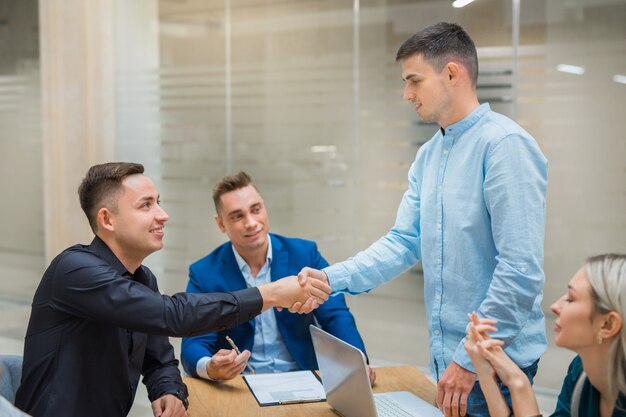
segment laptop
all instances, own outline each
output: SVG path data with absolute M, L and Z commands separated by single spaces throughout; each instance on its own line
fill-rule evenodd
M 365 355 L 358 349 L 313 325 L 309 327 L 324 389 L 326 393 L 327 401 L 336 412 L 344 417 L 439 417 L 443 416 L 439 409 L 410 392 L 404 391 L 373 394 L 369 380 Z

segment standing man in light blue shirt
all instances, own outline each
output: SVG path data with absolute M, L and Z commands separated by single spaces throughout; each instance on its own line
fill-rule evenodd
M 547 162 L 532 136 L 512 120 L 491 110 L 488 104 L 479 104 L 476 93 L 478 63 L 475 45 L 465 30 L 456 24 L 438 23 L 425 28 L 408 39 L 399 49 L 396 58 L 402 65 L 402 77 L 405 83 L 404 98 L 412 103 L 422 122 L 435 122 L 440 126 L 433 138 L 419 149 L 408 175 L 409 186 L 400 203 L 395 224 L 389 232 L 364 251 L 345 261 L 320 270 L 305 267 L 299 276 L 302 283 L 309 277 L 329 281 L 334 291 L 356 294 L 368 291 L 391 280 L 421 260 L 424 272 L 425 300 L 430 340 L 431 371 L 438 381 L 437 403 L 446 416 L 488 416 L 488 409 L 476 378 L 475 370 L 464 348 L 467 314 L 475 310 L 480 317 L 500 317 L 495 337 L 504 340 L 507 354 L 525 371 L 531 381 L 536 372 L 538 359 L 546 349 L 544 317 L 540 306 L 544 281 L 543 252 L 547 176 Z M 503 393 L 510 403 L 509 391 L 502 386 Z

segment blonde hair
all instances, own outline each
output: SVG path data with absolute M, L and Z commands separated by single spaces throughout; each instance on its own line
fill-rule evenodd
M 606 313 L 613 311 L 619 314 L 622 319 L 622 327 L 612 342 L 609 352 L 609 388 L 616 397 L 619 393 L 626 394 L 626 327 L 623 323 L 626 319 L 626 255 L 616 254 L 606 254 L 592 257 L 588 259 L 585 266 L 591 287 L 596 311 Z

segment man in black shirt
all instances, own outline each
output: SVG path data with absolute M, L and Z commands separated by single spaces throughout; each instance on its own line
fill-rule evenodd
M 295 277 L 290 277 L 268 284 L 229 293 L 193 294 L 179 293 L 170 297 L 159 294 L 155 276 L 141 263 L 145 257 L 163 247 L 164 226 L 169 217 L 159 205 L 159 196 L 153 183 L 143 173 L 143 165 L 128 163 L 109 163 L 91 167 L 78 190 L 81 205 L 96 236 L 90 245 L 76 245 L 65 250 L 54 259 L 46 271 L 35 294 L 25 342 L 22 383 L 16 395 L 16 406 L 36 417 L 99 417 L 126 416 L 132 406 L 140 375 L 147 387 L 155 417 L 186 416 L 187 390 L 182 381 L 168 336 L 181 337 L 216 331 L 239 325 L 271 307 L 290 307 L 295 303 L 306 303 L 311 310 L 327 298 L 330 288 L 324 285 L 310 286 L 301 290 Z

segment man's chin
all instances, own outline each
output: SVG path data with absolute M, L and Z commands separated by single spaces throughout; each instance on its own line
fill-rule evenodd
M 155 242 L 150 248 L 150 254 L 158 251 L 164 248 L 164 244 L 163 241 L 157 241 L 159 242 Z
M 426 116 L 423 116 L 418 113 L 418 115 L 420 122 L 426 124 L 435 123 L 435 121 L 433 117 Z
M 249 249 L 258 249 L 263 247 L 267 241 L 267 235 L 263 235 L 261 236 L 256 236 L 255 238 L 251 239 L 247 242 L 245 246 Z

